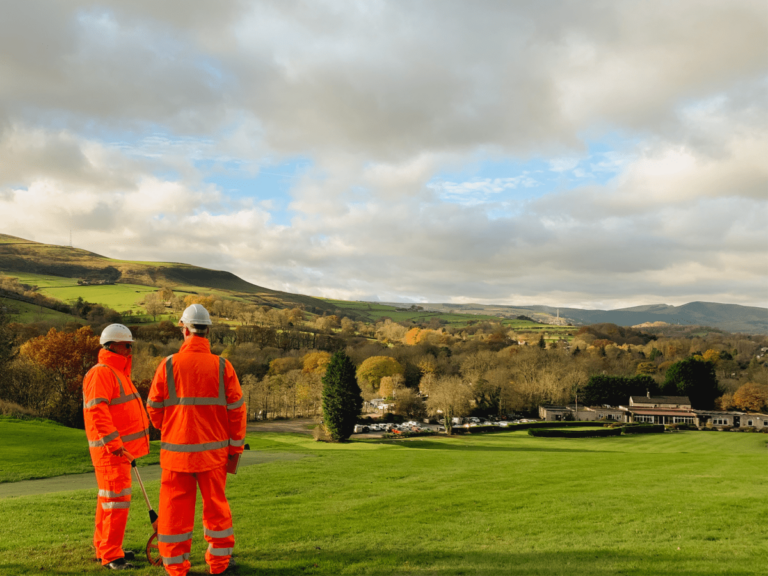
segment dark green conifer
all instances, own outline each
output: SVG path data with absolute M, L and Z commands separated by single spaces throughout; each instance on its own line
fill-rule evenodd
M 361 412 L 363 401 L 360 388 L 357 382 L 355 366 L 351 360 L 342 350 L 332 356 L 325 375 L 322 379 L 324 385 L 322 395 L 322 401 L 324 420 L 324 424 L 332 440 L 336 442 L 347 440 L 353 432 L 358 417 Z

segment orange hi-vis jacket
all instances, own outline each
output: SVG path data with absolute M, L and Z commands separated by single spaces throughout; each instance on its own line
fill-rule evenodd
M 149 423 L 139 394 L 130 378 L 132 359 L 103 349 L 98 354 L 98 363 L 86 374 L 83 384 L 85 428 L 92 460 L 95 467 L 119 466 L 127 461 L 123 458 L 115 456 L 111 453 L 122 447 L 137 459 L 149 453 Z
M 168 357 L 158 368 L 154 376 L 147 403 L 149 416 L 154 426 L 161 431 L 161 468 L 168 470 L 191 473 L 208 471 L 226 465 L 229 454 L 238 454 L 243 451 L 246 428 L 246 408 L 239 381 L 230 361 L 210 353 L 210 344 L 206 338 L 196 336 L 183 344 L 179 353 Z

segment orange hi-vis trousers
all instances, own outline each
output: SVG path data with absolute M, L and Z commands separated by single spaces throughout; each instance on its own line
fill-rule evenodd
M 229 505 L 225 495 L 226 477 L 226 465 L 209 471 L 193 473 L 179 472 L 163 469 L 161 480 L 158 531 L 159 550 L 167 573 L 172 576 L 185 576 L 192 566 L 189 560 L 194 523 L 197 488 L 199 486 L 203 502 L 203 514 L 204 536 L 209 545 L 205 558 L 212 574 L 222 573 L 227 567 L 235 545 L 232 517 Z
M 124 557 L 122 546 L 129 510 L 131 498 L 131 467 L 126 458 L 125 464 L 113 466 L 95 468 L 98 492 L 94 539 L 94 545 L 97 557 L 105 565 L 117 559 Z

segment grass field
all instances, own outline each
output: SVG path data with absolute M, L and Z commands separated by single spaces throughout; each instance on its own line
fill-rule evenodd
M 84 431 L 68 428 L 47 420 L 22 420 L 0 416 L 0 483 L 89 472 L 93 470 Z M 140 459 L 141 464 L 146 465 L 159 462 L 159 456 L 156 451 L 148 457 Z
M 327 302 L 335 306 L 343 312 L 350 311 L 362 315 L 370 321 L 374 322 L 384 318 L 389 318 L 397 322 L 409 320 L 415 322 L 428 322 L 435 317 L 455 326 L 465 325 L 469 322 L 492 321 L 500 321 L 498 316 L 479 314 L 467 314 L 417 310 L 408 310 L 406 305 L 401 309 L 385 304 L 324 299 Z M 546 325 L 524 320 L 505 319 L 501 322 L 507 327 L 518 330 L 545 330 L 555 333 L 573 331 L 573 327 Z
M 23 323 L 28 323 L 38 321 L 49 321 L 64 322 L 73 321 L 73 317 L 58 311 L 29 303 L 10 299 L 0 299 L 0 306 L 6 306 L 13 311 L 12 316 L 12 321 Z
M 245 468 L 229 480 L 228 492 L 235 519 L 236 551 L 242 574 L 277 575 L 313 574 L 416 575 L 680 575 L 751 575 L 765 573 L 768 554 L 768 455 L 764 434 L 686 432 L 596 439 L 531 438 L 522 432 L 402 441 L 357 441 L 342 445 L 318 444 L 305 435 L 258 433 L 247 438 L 254 450 L 316 456 L 292 461 L 278 461 Z M 0 571 L 4 574 L 77 574 L 102 571 L 89 557 L 95 497 L 93 490 L 0 500 Z M 125 546 L 142 550 L 149 534 L 145 509 L 135 497 Z M 199 507 L 192 554 L 193 566 L 202 574 L 204 547 Z M 163 574 L 143 563 L 133 574 Z M 157 502 L 158 482 L 149 483 L 150 498 Z

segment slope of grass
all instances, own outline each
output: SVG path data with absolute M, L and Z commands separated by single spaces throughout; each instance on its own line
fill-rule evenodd
M 672 434 L 594 439 L 536 439 L 517 431 L 511 434 L 385 442 L 363 441 L 340 445 L 316 444 L 303 435 L 260 434 L 248 438 L 253 449 L 314 454 L 315 458 L 275 462 L 243 469 L 228 481 L 228 493 L 235 520 L 236 551 L 242 574 L 479 575 L 640 575 L 691 576 L 701 574 L 744 576 L 762 573 L 767 555 L 768 461 L 764 435 L 688 432 Z M 86 491 L 0 500 L 0 571 L 10 575 L 30 573 L 78 574 L 102 570 L 89 560 L 95 494 Z M 149 534 L 145 510 L 135 500 L 125 546 L 142 550 Z M 203 567 L 204 549 L 199 504 L 191 560 L 199 572 Z M 144 575 L 163 573 L 142 563 L 134 573 Z M 150 498 L 157 502 L 157 481 L 149 484 Z
M 74 320 L 72 316 L 52 309 L 46 308 L 33 304 L 16 300 L 0 298 L 0 306 L 4 306 L 8 308 L 11 314 L 12 321 L 23 323 L 28 323 L 38 321 L 43 321 L 66 322 Z
M 0 483 L 89 472 L 93 470 L 84 431 L 65 427 L 49 420 L 22 420 L 0 416 Z M 159 456 L 156 449 L 153 455 L 141 459 L 141 464 L 146 465 L 159 462 Z

